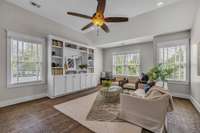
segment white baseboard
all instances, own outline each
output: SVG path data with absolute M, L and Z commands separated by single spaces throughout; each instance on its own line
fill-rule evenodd
M 189 99 L 190 99 L 190 95 L 188 94 L 176 93 L 172 93 L 171 92 L 172 96 L 180 98 Z
M 190 100 L 195 107 L 198 111 L 200 114 L 200 104 L 195 98 L 191 96 L 190 99 Z
M 29 96 L 24 97 L 10 100 L 0 102 L 0 107 L 6 107 L 7 106 L 16 104 L 29 101 L 38 99 L 46 97 L 48 95 L 45 93 L 43 93 L 41 94 Z

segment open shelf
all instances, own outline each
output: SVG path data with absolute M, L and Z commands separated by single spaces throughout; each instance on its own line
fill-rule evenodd
M 63 69 L 63 67 L 51 67 L 54 69 Z
M 61 49 L 64 47 L 56 46 L 52 45 L 52 48 L 56 48 Z
M 54 39 L 52 39 L 52 46 L 57 47 L 61 47 L 62 49 L 63 45 L 63 41 L 58 40 Z
M 63 68 L 61 67 L 52 67 L 52 75 L 63 75 Z
M 94 72 L 94 50 L 93 48 L 86 45 L 76 43 L 69 40 L 65 40 L 65 39 L 53 36 L 50 36 L 51 41 L 51 44 L 49 44 L 51 51 L 49 51 L 50 62 L 51 66 L 51 71 L 52 75 L 62 75 L 66 73 L 65 71 L 80 71 L 80 67 L 81 65 L 85 65 L 89 68 L 85 69 L 85 72 Z
M 65 46 L 66 48 L 77 49 L 77 45 L 69 43 L 65 43 Z
M 59 56 L 52 56 L 52 58 L 59 59 L 63 59 L 63 57 Z

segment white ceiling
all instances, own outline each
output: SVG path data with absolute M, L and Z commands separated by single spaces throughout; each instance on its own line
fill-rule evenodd
M 149 41 L 153 41 L 154 36 L 183 31 L 191 29 L 194 21 L 198 5 L 197 2 L 200 0 L 183 0 L 180 2 L 178 2 L 162 8 L 146 13 L 142 14 L 130 19 L 131 20 L 127 23 L 113 24 L 109 25 L 110 31 L 111 31 L 109 34 L 105 33 L 101 30 L 100 31 L 98 37 L 96 31 L 89 32 L 84 35 L 90 40 L 96 44 L 96 46 L 105 48 L 107 47 L 120 46 L 122 45 L 139 43 Z
M 6 0 L 23 8 L 50 19 L 66 26 L 70 27 L 75 30 L 80 32 L 80 29 L 85 25 L 89 23 L 89 20 L 84 19 L 66 15 L 65 13 L 68 11 L 73 11 L 92 16 L 96 10 L 97 4 L 97 0 Z M 121 16 L 134 17 L 141 14 L 154 10 L 158 8 L 157 3 L 161 1 L 165 3 L 163 7 L 181 0 L 107 0 L 107 5 L 106 7 L 105 16 Z M 34 7 L 30 5 L 30 1 L 33 1 L 41 5 L 40 9 Z
M 0 0 L 0 6 L 4 1 L 5 0 Z
M 109 24 L 109 28 L 111 32 L 109 34 L 105 33 L 101 30 L 99 31 L 100 36 L 97 36 L 96 30 L 91 29 L 85 32 L 81 32 L 81 28 L 90 22 L 89 20 L 66 15 L 66 11 L 71 11 L 80 13 L 92 16 L 96 10 L 97 0 L 6 0 L 8 2 L 12 3 L 16 5 L 39 15 L 50 19 L 54 21 L 72 29 L 81 33 L 91 42 L 90 45 L 94 45 L 102 48 L 118 46 L 144 42 L 147 41 L 152 41 L 154 36 L 162 34 L 170 33 L 187 30 L 191 29 L 193 22 L 196 10 L 197 0 L 107 0 L 107 4 L 105 14 L 105 16 L 125 16 L 130 18 L 130 21 L 127 23 L 121 23 Z M 30 1 L 33 1 L 41 5 L 41 8 L 33 7 L 30 3 Z M 158 2 L 164 2 L 164 5 L 160 6 L 156 6 Z

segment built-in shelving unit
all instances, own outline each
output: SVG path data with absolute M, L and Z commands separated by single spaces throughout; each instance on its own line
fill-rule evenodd
M 51 60 L 52 74 L 55 75 L 62 75 L 63 73 L 63 46 L 64 42 L 60 40 L 56 39 L 52 39 L 51 42 L 51 46 L 50 44 L 51 48 Z
M 75 42 L 65 39 L 58 37 L 56 37 L 51 35 L 49 36 L 48 37 L 48 81 L 49 97 L 52 98 L 79 91 L 85 89 L 89 88 L 94 87 L 97 85 L 97 77 L 95 73 L 94 72 L 95 68 L 94 67 L 94 52 L 95 48 L 90 47 L 86 45 Z

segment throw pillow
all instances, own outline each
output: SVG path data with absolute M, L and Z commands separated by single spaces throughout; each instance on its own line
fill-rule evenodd
M 151 86 L 147 84 L 144 84 L 144 90 L 146 94 L 149 90 L 150 90 Z

